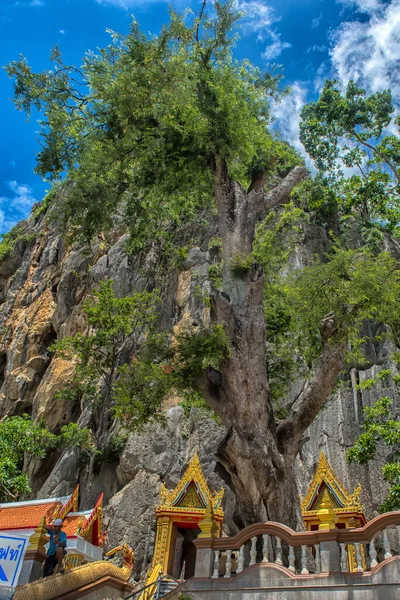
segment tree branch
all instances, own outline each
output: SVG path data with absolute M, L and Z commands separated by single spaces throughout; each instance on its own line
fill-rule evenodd
M 279 204 L 284 204 L 288 202 L 290 194 L 294 187 L 301 181 L 308 176 L 308 172 L 306 168 L 299 166 L 295 166 L 290 172 L 275 188 L 266 193 L 262 190 L 259 192 L 252 190 L 249 195 L 252 208 L 255 212 L 262 212 L 273 208 Z
M 297 453 L 304 432 L 313 423 L 333 389 L 337 378 L 343 366 L 345 353 L 347 345 L 345 337 L 339 331 L 334 313 L 330 313 L 320 322 L 320 329 L 323 342 L 323 348 L 314 375 L 307 383 L 291 407 L 290 414 L 278 427 L 277 432 L 281 451 Z
M 376 147 L 364 140 L 359 136 L 355 130 L 350 130 L 350 133 L 358 140 L 360 144 L 372 150 L 374 154 L 375 154 L 389 166 L 398 181 L 400 182 L 400 175 L 395 165 L 389 159 L 385 154 L 379 151 Z

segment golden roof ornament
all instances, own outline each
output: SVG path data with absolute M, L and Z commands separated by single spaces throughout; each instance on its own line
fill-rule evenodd
M 34 533 L 30 536 L 27 551 L 31 551 L 46 554 L 46 550 L 45 545 L 49 542 L 49 538 L 47 534 L 46 525 L 46 517 L 43 517 L 38 526 L 34 531 Z

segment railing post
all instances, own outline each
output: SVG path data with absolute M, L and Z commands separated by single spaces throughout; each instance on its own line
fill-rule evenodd
M 356 572 L 361 573 L 365 572 L 362 566 L 362 558 L 360 546 L 360 542 L 355 542 L 354 544 L 356 552 Z
M 263 553 L 262 562 L 265 563 L 269 562 L 269 548 L 268 550 L 269 542 L 269 535 L 267 534 L 263 534 Z
M 249 566 L 256 564 L 257 554 L 256 543 L 257 545 L 257 536 L 253 536 L 251 539 L 251 543 L 250 558 Z
M 369 554 L 371 561 L 371 565 L 370 563 L 371 569 L 377 566 L 378 564 L 377 558 L 377 554 L 374 543 L 373 539 L 371 539 L 369 546 Z
M 307 568 L 307 559 L 308 561 L 307 552 L 307 547 L 306 545 L 302 545 L 301 550 L 302 550 L 301 559 L 302 565 L 301 574 L 304 575 L 309 574 L 309 570 Z
M 212 578 L 218 578 L 219 576 L 219 563 L 220 551 L 214 551 L 214 556 L 213 569 Z M 197 564 L 197 559 L 196 562 Z
M 289 546 L 289 550 L 288 559 L 289 564 L 288 568 L 291 572 L 295 573 L 296 572 L 295 567 L 295 554 L 293 546 Z
M 340 543 L 340 562 L 341 572 L 348 572 L 348 560 L 347 555 L 346 544 L 344 543 Z
M 235 572 L 239 573 L 243 571 L 244 567 L 244 554 L 245 546 L 244 544 L 240 547 L 239 551 L 238 564 L 237 571 Z
M 340 572 L 340 554 L 339 547 L 336 541 L 330 541 L 326 542 L 320 542 L 321 568 L 321 572 L 324 573 Z
M 282 543 L 280 538 L 279 537 L 275 537 L 276 541 L 276 555 L 275 564 L 283 566 L 282 557 Z
M 392 557 L 391 549 L 389 540 L 388 538 L 387 529 L 382 530 L 383 540 L 383 546 L 385 554 L 384 553 L 384 558 L 385 560 Z
M 225 573 L 224 578 L 230 578 L 231 576 L 232 559 L 231 556 L 232 553 L 231 550 L 226 550 L 226 555 Z

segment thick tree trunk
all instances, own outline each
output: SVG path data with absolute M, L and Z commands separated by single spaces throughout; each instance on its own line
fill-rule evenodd
M 218 450 L 219 459 L 230 479 L 238 501 L 238 520 L 242 526 L 263 519 L 283 522 L 295 528 L 301 527 L 302 521 L 295 480 L 294 465 L 303 432 L 313 420 L 329 394 L 342 367 L 344 352 L 344 341 L 335 338 L 334 316 L 323 328 L 324 348 L 320 364 L 316 371 L 317 380 L 312 380 L 295 405 L 289 419 L 277 428 L 272 406 L 268 380 L 266 356 L 266 327 L 263 307 L 264 281 L 263 274 L 256 264 L 243 269 L 244 263 L 252 249 L 257 214 L 280 203 L 287 202 L 291 190 L 306 174 L 304 169 L 296 168 L 273 190 L 266 194 L 256 186 L 248 193 L 237 183 L 229 178 L 226 165 L 217 159 L 213 167 L 223 259 L 223 291 L 212 298 L 212 315 L 214 322 L 223 325 L 230 341 L 231 353 L 221 366 L 222 377 L 216 378 L 214 373 L 205 374 L 200 381 L 201 388 L 210 405 L 228 428 L 228 434 Z M 325 386 L 318 383 L 322 373 L 328 373 L 328 380 Z M 233 268 L 238 262 L 243 266 L 238 270 Z

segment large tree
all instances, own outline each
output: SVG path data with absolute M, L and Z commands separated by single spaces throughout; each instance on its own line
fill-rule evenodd
M 313 352 L 309 362 L 308 379 L 283 419 L 274 412 L 268 370 L 270 359 L 265 316 L 277 298 L 268 295 L 274 286 L 265 286 L 265 273 L 274 263 L 274 245 L 261 235 L 254 248 L 257 223 L 278 205 L 288 203 L 293 189 L 308 176 L 301 160 L 289 146 L 275 138 L 268 129 L 271 122 L 270 98 L 279 99 L 279 76 L 259 71 L 247 61 L 238 62 L 232 58 L 233 29 L 239 16 L 233 9 L 233 2 L 215 3 L 208 11 L 205 0 L 199 14 L 187 13 L 184 18 L 172 12 L 170 23 L 155 38 L 144 35 L 134 20 L 128 37 L 114 35 L 112 44 L 97 54 L 87 53 L 81 70 L 64 64 L 57 47 L 52 55 L 56 70 L 34 74 L 24 58 L 8 65 L 8 73 L 15 78 L 15 100 L 17 107 L 29 113 L 34 106 L 43 112 L 42 130 L 43 148 L 39 154 L 37 172 L 55 179 L 66 173 L 71 184 L 57 207 L 73 232 L 89 240 L 97 233 L 112 226 L 115 213 L 119 214 L 131 231 L 131 250 L 145 248 L 148 241 L 161 244 L 166 230 L 192 217 L 204 207 L 216 206 L 219 235 L 222 241 L 222 283 L 211 295 L 211 316 L 217 333 L 223 329 L 229 342 L 229 351 L 216 369 L 200 368 L 194 382 L 227 428 L 227 435 L 217 454 L 237 494 L 241 524 L 268 519 L 299 526 L 301 518 L 295 479 L 295 462 L 305 430 L 311 425 L 327 399 L 344 364 L 348 329 L 376 315 L 376 308 L 396 302 L 387 287 L 388 278 L 395 272 L 395 265 L 386 254 L 376 259 L 353 252 L 335 253 L 321 298 L 321 279 L 326 274 L 322 263 L 317 266 L 316 277 L 306 270 L 303 278 L 287 286 L 289 297 L 284 302 L 293 324 L 300 314 L 311 332 Z M 373 286 L 363 272 L 375 278 Z

